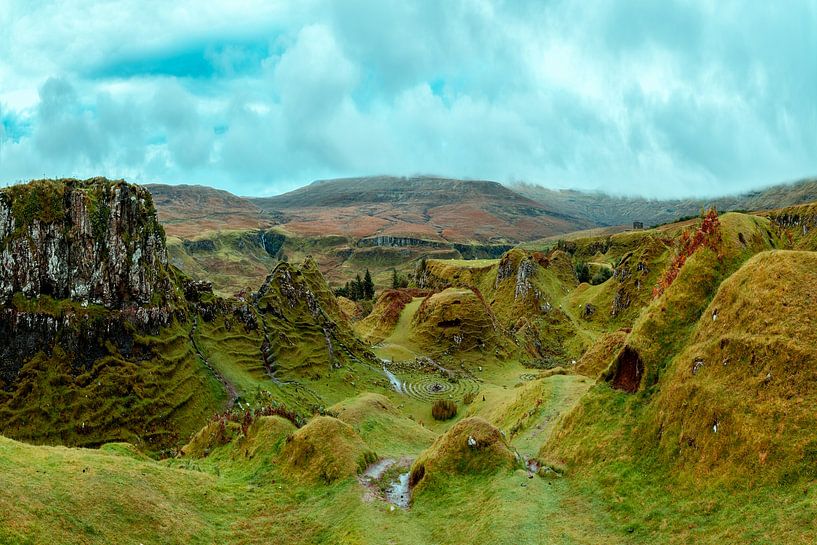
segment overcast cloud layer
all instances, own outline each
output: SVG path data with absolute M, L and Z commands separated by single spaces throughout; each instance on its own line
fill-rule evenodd
M 202 183 L 246 195 L 278 194 L 319 178 L 375 174 L 435 174 L 663 197 L 728 193 L 817 174 L 817 0 L 777 2 L 680 1 L 438 1 L 198 1 L 42 2 L 0 0 L 0 181 L 7 183 L 34 177 L 107 175 L 139 182 Z

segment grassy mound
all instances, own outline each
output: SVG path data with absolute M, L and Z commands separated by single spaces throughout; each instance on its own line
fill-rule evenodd
M 278 415 L 271 416 L 257 416 L 245 421 L 233 421 L 223 417 L 215 418 L 197 433 L 180 451 L 181 459 L 188 463 L 208 463 L 217 465 L 229 470 L 250 473 L 257 476 L 269 473 L 269 469 L 279 457 L 287 440 L 298 429 L 291 421 Z
M 694 467 L 698 474 L 734 475 L 736 468 L 742 476 L 757 480 L 779 475 L 782 480 L 817 479 L 817 442 L 813 434 L 817 421 L 813 408 L 817 402 L 817 295 L 817 255 L 809 252 L 774 251 L 758 254 L 723 283 L 715 297 L 701 317 L 688 345 L 675 359 L 662 384 L 654 406 L 653 428 L 660 438 L 661 450 L 667 458 L 688 468 Z
M 414 316 L 412 323 L 412 339 L 429 353 L 478 351 L 492 354 L 504 352 L 509 349 L 509 340 L 505 338 L 492 312 L 478 294 L 470 289 L 449 288 L 425 299 Z
M 629 332 L 625 329 L 622 329 L 601 335 L 582 356 L 577 362 L 575 368 L 575 372 L 595 379 L 604 371 L 608 368 L 613 358 L 617 356 L 626 341 Z
M 183 456 L 194 458 L 203 458 L 209 456 L 212 451 L 229 443 L 241 433 L 241 427 L 239 423 L 225 420 L 216 420 L 210 422 L 199 431 L 193 437 L 180 451 Z
M 337 300 L 341 310 L 347 320 L 352 321 L 360 319 L 363 317 L 363 308 L 360 304 L 345 297 L 339 296 Z
M 368 343 L 375 344 L 387 338 L 398 322 L 400 314 L 407 304 L 413 300 L 413 294 L 408 290 L 399 290 L 391 289 L 383 292 L 379 295 L 371 313 L 355 326 L 357 333 Z
M 370 447 L 375 448 L 380 455 L 397 457 L 409 454 L 416 454 L 429 446 L 438 435 L 412 420 L 403 416 L 390 400 L 381 394 L 364 393 L 352 398 L 348 399 L 330 407 L 329 411 L 336 415 L 338 419 L 350 425 Z
M 461 420 L 442 436 L 414 462 L 411 469 L 410 484 L 415 489 L 437 479 L 444 481 L 448 474 L 471 475 L 492 473 L 513 468 L 517 463 L 517 458 L 498 429 L 482 418 L 471 417 Z
M 431 259 L 419 262 L 415 275 L 415 283 L 419 288 L 440 290 L 450 287 L 475 287 L 484 293 L 491 289 L 498 260 L 489 259 L 477 260 L 458 260 L 454 259 L 448 260 Z
M 362 471 L 371 463 L 377 459 L 377 455 L 371 451 L 350 425 L 335 418 L 326 416 L 317 416 L 302 428 L 289 437 L 281 453 L 281 463 L 286 473 L 303 482 L 321 482 L 329 484 L 338 480 L 353 476 Z
M 261 314 L 267 367 L 273 372 L 280 370 L 286 374 L 305 375 L 316 378 L 334 369 L 338 369 L 355 361 L 374 361 L 374 356 L 354 334 L 347 318 L 314 261 L 308 258 L 299 266 L 284 262 L 278 264 L 255 297 L 257 307 Z

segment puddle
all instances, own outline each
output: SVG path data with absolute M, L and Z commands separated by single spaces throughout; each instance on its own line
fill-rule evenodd
M 400 474 L 397 480 L 391 483 L 386 493 L 386 498 L 388 502 L 405 509 L 409 507 L 410 500 L 409 481 L 410 472 L 406 471 L 405 473 Z
M 409 470 L 412 460 L 404 457 L 398 460 L 390 458 L 382 459 L 366 468 L 359 478 L 360 483 L 368 490 L 363 499 L 370 501 L 376 498 L 383 500 L 394 506 L 405 509 L 409 507 L 411 497 L 409 487 Z M 402 470 L 387 483 L 383 481 L 387 473 L 394 476 L 393 468 Z

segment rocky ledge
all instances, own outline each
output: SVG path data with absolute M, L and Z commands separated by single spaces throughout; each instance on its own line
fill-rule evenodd
M 157 303 L 156 298 L 171 291 L 166 272 L 167 257 L 164 232 L 158 222 L 150 193 L 146 189 L 120 181 L 97 178 L 86 180 L 41 180 L 0 189 L 0 303 L 6 303 L 18 292 L 29 298 L 45 295 L 58 299 L 70 299 L 85 304 L 100 304 L 110 308 Z

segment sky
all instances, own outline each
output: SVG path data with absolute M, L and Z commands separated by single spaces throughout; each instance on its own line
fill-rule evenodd
M 319 179 L 350 176 L 430 174 L 657 197 L 728 194 L 817 174 L 817 0 L 789 0 L 784 2 L 572 0 L 502 1 L 472 0 L 332 0 L 84 1 L 0 0 L 0 184 L 36 178 L 105 176 L 137 182 L 192 183 L 218 187 L 242 195 L 274 195 Z

